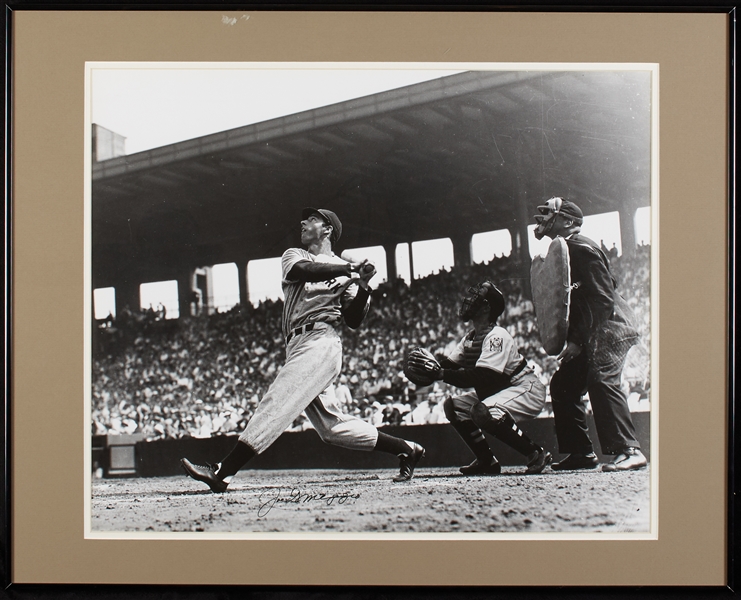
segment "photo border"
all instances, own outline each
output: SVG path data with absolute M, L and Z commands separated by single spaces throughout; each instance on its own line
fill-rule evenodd
M 389 69 L 411 70 L 488 72 L 567 72 L 571 73 L 644 72 L 650 76 L 647 88 L 650 113 L 648 131 L 650 138 L 647 160 L 651 166 L 648 179 L 651 247 L 646 266 L 651 273 L 658 274 L 658 216 L 659 208 L 658 179 L 658 65 L 642 63 L 562 63 L 555 65 L 544 63 L 374 63 L 315 62 L 309 63 L 177 63 L 151 62 L 141 66 L 137 63 L 85 62 L 85 182 L 84 319 L 84 395 L 85 431 L 91 431 L 93 426 L 92 369 L 93 335 L 92 232 L 92 181 L 93 77 L 96 70 L 172 70 L 184 71 L 214 68 L 238 71 L 263 70 L 279 70 L 298 71 L 305 69 L 381 71 Z M 648 477 L 649 499 L 646 506 L 650 511 L 647 531 L 616 532 L 582 531 L 484 532 L 378 532 L 342 531 L 322 532 L 284 531 L 272 533 L 253 531 L 195 532 L 191 531 L 155 532 L 96 529 L 92 527 L 93 499 L 92 438 L 85 436 L 84 457 L 85 512 L 84 533 L 86 539 L 254 540 L 380 540 L 387 541 L 406 540 L 443 541 L 466 540 L 590 540 L 595 541 L 656 539 L 658 520 L 657 490 L 660 470 L 658 449 L 659 413 L 658 358 L 659 354 L 657 297 L 658 293 L 658 276 L 650 277 L 649 287 L 651 299 L 649 336 L 651 340 L 649 365 L 651 384 L 649 438 L 652 442 L 651 465 Z
M 14 311 L 12 314 L 15 336 L 13 340 L 13 350 L 18 349 L 18 344 L 22 342 L 23 349 L 27 351 L 34 351 L 38 349 L 38 346 L 33 344 L 39 344 L 40 340 L 37 331 L 35 336 L 30 336 L 34 339 L 21 337 L 21 332 L 25 331 L 24 327 L 28 325 L 27 321 L 23 321 L 23 317 L 20 313 L 25 312 L 22 310 L 20 311 Z M 30 290 L 29 285 L 33 288 L 33 284 L 28 281 L 29 277 L 27 274 L 25 277 L 21 276 L 21 271 L 18 264 L 17 265 L 14 258 L 13 269 L 13 294 L 12 299 L 16 301 L 16 307 L 20 307 L 22 305 L 18 302 L 19 296 L 23 296 L 22 291 L 26 293 Z M 45 433 L 49 434 L 50 438 L 58 441 L 59 435 L 57 431 L 55 436 L 55 423 L 49 423 L 48 420 L 55 418 L 55 411 L 50 411 L 51 414 L 47 413 L 44 413 L 44 417 L 41 419 L 39 436 L 43 439 L 43 434 Z M 12 464 L 20 467 L 24 466 L 29 467 L 28 462 L 24 464 L 23 460 L 28 461 L 29 458 L 24 454 L 17 451 L 17 442 L 20 436 L 14 434 L 14 447 L 6 446 L 6 456 L 11 453 Z M 23 378 L 28 376 L 28 373 L 19 374 L 16 370 L 22 359 L 18 357 L 24 356 L 24 352 L 20 352 L 15 355 L 13 375 L 14 375 L 14 382 L 13 392 L 15 393 L 14 397 L 14 401 L 18 401 L 22 397 L 26 397 L 22 394 L 17 393 L 19 389 L 17 386 L 19 381 L 22 383 L 26 380 Z M 71 237 L 73 239 L 72 243 L 73 247 L 75 244 L 74 239 L 74 235 L 81 230 L 81 224 L 74 224 L 74 218 L 70 219 L 65 210 L 63 215 L 56 207 L 49 212 L 54 213 L 55 216 L 61 219 L 66 227 L 69 222 L 69 230 L 72 235 L 66 239 L 68 242 Z M 47 276 L 53 276 L 45 266 L 38 270 L 40 266 L 38 261 L 42 259 L 49 259 L 49 255 L 41 251 L 30 257 L 30 265 L 36 268 L 30 271 L 35 275 L 41 275 L 42 277 Z M 28 215 L 20 215 L 19 219 L 18 209 L 13 211 L 14 223 L 14 233 L 17 234 L 27 231 L 22 228 L 27 227 L 28 222 L 24 220 Z M 404 581 L 398 582 L 391 582 L 379 580 L 363 581 L 355 581 L 349 582 L 353 585 L 363 584 L 364 585 L 381 585 L 391 583 L 398 583 L 407 584 L 409 583 Z M 735 302 L 735 296 L 734 292 L 735 280 L 733 276 L 733 270 L 729 271 L 731 275 L 728 288 L 726 287 L 727 294 L 729 294 L 731 302 Z M 73 186 L 81 186 L 81 181 L 79 181 L 79 174 L 71 173 L 67 173 L 65 180 Z M 117 15 L 120 25 L 125 26 L 124 22 L 128 22 L 136 19 L 131 18 L 136 16 L 131 13 L 123 13 Z M 561 582 L 555 581 L 550 584 L 553 585 L 590 585 L 590 581 L 576 581 L 578 582 L 571 581 Z M 72 15 L 79 15 L 84 13 L 68 13 L 61 12 L 57 13 L 54 13 L 55 17 L 61 18 L 62 21 L 69 22 Z M 21 127 L 21 120 L 18 120 L 14 123 L 16 127 L 15 134 L 15 140 L 20 139 L 19 136 L 24 130 L 22 125 Z M 733 221 L 731 218 L 728 225 L 731 230 L 731 235 L 729 238 L 729 242 L 735 246 L 735 230 L 733 230 Z M 19 152 L 19 153 L 15 161 L 13 174 L 17 173 L 15 170 L 24 160 L 24 154 Z M 16 77 L 15 81 L 16 85 L 19 85 L 19 79 L 23 79 L 23 77 L 18 77 L 26 74 L 22 72 L 24 71 L 17 66 L 15 66 L 16 72 Z M 70 448 L 73 448 L 81 442 L 72 440 L 71 442 L 67 441 L 64 451 L 69 452 Z M 495 585 L 490 581 L 470 581 L 470 585 Z M 726 498 L 728 501 L 729 519 L 732 515 L 731 507 L 732 508 L 733 497 L 728 494 Z M 730 435 L 729 440 L 731 440 L 734 433 L 733 423 L 729 423 L 730 419 L 726 421 Z M 14 185 L 13 192 L 15 196 L 13 199 L 15 203 L 22 195 Z M 41 229 L 46 229 L 50 224 L 44 222 L 44 217 L 38 217 L 38 221 L 41 221 Z M 465 13 L 455 12 L 447 15 L 452 18 L 448 20 L 456 20 L 453 18 Z M 68 288 L 74 289 L 74 285 L 67 285 L 66 283 L 61 286 L 65 291 L 69 291 Z M 28 477 L 21 482 L 25 490 L 29 484 Z M 13 405 L 14 412 L 15 417 L 22 407 Z M 77 268 L 74 264 L 65 264 L 66 268 L 74 270 Z M 290 20 L 295 15 L 290 13 L 282 13 Z M 733 349 L 736 345 L 730 345 L 730 353 L 727 348 L 727 354 L 733 354 Z M 11 554 L 11 546 L 7 544 L 6 549 L 8 556 Z M 81 140 L 76 140 L 73 145 L 76 147 L 82 144 Z M 10 460 L 6 464 L 6 477 L 8 474 L 8 469 L 11 465 Z M 69 345 L 68 341 L 63 339 L 61 345 L 64 347 Z M 727 376 L 732 377 L 732 368 L 729 367 Z M 729 181 L 729 189 L 733 189 L 734 182 Z M 554 14 L 554 18 L 557 17 L 563 18 L 564 14 Z M 18 523 L 13 523 L 15 531 L 18 532 Z M 572 21 L 577 20 L 580 15 L 570 15 L 573 16 Z M 729 202 L 730 209 L 733 216 L 733 204 Z M 75 341 L 72 346 L 79 347 L 79 341 Z M 731 362 L 727 362 L 722 366 L 726 367 L 733 364 Z M 16 469 L 15 473 L 22 473 L 24 469 Z M 209 546 L 210 544 L 199 542 L 200 546 Z M 72 275 L 73 280 L 79 279 L 79 275 Z M 67 581 L 63 577 L 59 580 L 51 580 L 60 582 Z M 229 11 L 225 8 L 221 7 L 216 10 L 223 11 Z M 41 472 L 45 475 L 49 474 L 41 467 Z M 732 489 L 732 481 L 728 481 L 729 486 L 728 489 Z M 56 238 L 52 238 L 54 242 L 60 243 L 60 240 Z M 19 106 L 15 113 L 16 117 L 20 111 L 20 107 Z M 7 433 L 16 433 L 10 429 L 6 429 Z M 42 525 L 46 522 L 40 518 L 38 520 Z M 731 552 L 727 552 L 727 557 L 730 561 Z M 147 581 L 136 581 L 136 583 L 150 583 Z M 307 580 L 298 583 L 314 583 Z M 699 17 L 708 13 L 701 13 L 695 16 Z M 27 532 L 28 530 L 21 527 L 20 531 Z M 26 456 L 22 461 L 19 457 L 23 455 Z M 716 229 L 712 231 L 717 233 L 717 223 L 715 223 Z M 44 305 L 47 309 L 51 308 L 48 304 Z M 111 16 L 104 13 L 103 17 L 109 17 Z M 708 230 L 712 229 L 709 225 L 705 228 Z M 662 419 L 666 413 L 662 410 Z M 16 181 L 23 181 L 22 176 Z M 418 575 L 418 571 L 415 568 L 415 575 Z M 380 13 L 376 13 L 372 15 L 375 17 Z M 668 454 L 664 452 L 662 453 L 665 457 Z M 517 542 L 512 545 L 518 545 L 521 543 Z M 734 40 L 732 34 L 729 39 Z M 61 113 L 66 117 L 68 113 Z M 28 522 L 24 523 L 24 527 L 28 525 Z M 378 564 L 385 564 L 383 560 Z M 731 452 L 734 446 L 731 443 Z M 53 38 L 52 39 L 51 45 L 54 45 Z M 11 148 L 6 148 L 7 153 Z M 9 181 L 6 185 L 7 186 L 11 185 Z M 28 84 L 24 79 L 24 85 Z M 24 418 L 28 415 L 20 415 Z M 403 15 L 402 18 L 409 16 L 407 15 Z M 539 543 L 548 544 L 545 542 L 537 542 Z M 345 583 L 347 586 L 347 582 L 337 582 L 340 583 Z M 69 257 L 64 254 L 65 259 Z M 17 506 L 18 500 L 16 499 L 16 508 Z M 642 585 L 653 585 L 651 583 Z M 722 583 L 717 583 L 716 585 L 722 585 Z M 17 489 L 10 491 L 17 492 Z M 16 15 L 18 15 L 19 11 L 16 11 Z M 20 11 L 22 15 L 25 11 Z M 56 340 L 57 344 L 61 340 Z M 26 360 L 28 360 L 28 355 L 26 355 Z M 585 579 L 589 579 L 588 574 Z M 41 52 L 45 51 L 42 47 Z M 6 190 L 10 191 L 9 186 Z M 623 16 L 622 13 L 617 16 Z M 20 208 L 18 205 L 18 207 L 14 206 L 14 208 Z M 21 236 L 17 239 L 23 239 Z M 717 284 L 717 281 L 711 283 Z M 672 307 L 672 311 L 674 312 L 674 307 Z M 51 339 L 53 344 L 53 335 Z M 731 379 L 730 383 L 732 384 L 733 380 Z M 6 485 L 6 494 L 8 489 Z M 294 583 L 293 581 L 285 583 Z M 68 247 L 65 252 L 69 251 Z M 119 573 L 120 578 L 120 569 L 118 569 Z M 333 19 L 336 15 L 332 15 Z M 728 247 L 726 247 L 726 251 L 728 251 Z M 10 248 L 8 249 L 12 250 L 15 248 Z M 731 258 L 735 255 L 731 254 Z M 8 581 L 12 581 L 11 577 Z M 25 577 L 23 581 L 27 581 Z M 201 582 L 205 584 L 209 582 Z M 677 585 L 681 585 L 681 583 L 677 583 Z M 688 586 L 692 584 L 684 584 Z M 17 30 L 14 33 L 16 36 Z M 729 410 L 732 407 L 728 406 Z M 45 15 L 42 15 L 42 20 L 43 18 Z M 25 443 L 24 449 L 27 445 Z M 49 48 L 45 49 L 49 51 Z M 658 61 L 661 65 L 661 61 Z M 733 175 L 729 175 L 730 178 Z M 5 239 L 11 239 L 9 237 Z M 37 282 L 36 285 L 40 285 Z M 729 357 L 733 359 L 733 356 Z M 19 421 L 16 421 L 15 425 Z M 664 489 L 662 484 L 662 490 Z M 192 14 L 187 16 L 192 16 Z M 605 560 L 610 560 L 609 558 Z M 62 452 L 63 456 L 64 452 Z M 33 504 L 32 499 L 31 502 Z

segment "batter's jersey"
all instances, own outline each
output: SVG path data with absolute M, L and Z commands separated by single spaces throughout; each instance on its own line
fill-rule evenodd
M 520 364 L 523 358 L 520 354 L 512 337 L 507 330 L 499 326 L 494 326 L 486 335 L 481 343 L 480 353 L 475 363 L 475 367 L 483 367 L 505 375 L 511 375 Z M 460 365 L 466 365 L 466 355 L 470 353 L 475 342 L 475 331 L 471 330 L 461 341 L 448 358 L 453 362 Z
M 285 299 L 283 312 L 282 329 L 284 337 L 297 327 L 315 322 L 338 323 L 342 317 L 341 309 L 347 306 L 357 294 L 358 287 L 350 277 L 340 276 L 327 281 L 305 282 L 289 278 L 289 273 L 296 263 L 307 260 L 312 262 L 342 264 L 348 263 L 336 255 L 314 255 L 301 248 L 290 248 L 282 255 L 282 287 Z

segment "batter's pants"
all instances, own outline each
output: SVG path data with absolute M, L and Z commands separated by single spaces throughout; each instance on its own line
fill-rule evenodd
M 558 445 L 560 453 L 591 453 L 593 449 L 586 420 L 586 404 L 581 398 L 588 391 L 602 454 L 613 455 L 628 447 L 639 447 L 627 400 L 621 388 L 622 369 L 628 351 L 633 344 L 633 339 L 613 344 L 612 352 L 595 352 L 592 347 L 586 346 L 579 355 L 570 361 L 561 365 L 551 379 L 550 387 Z
M 350 449 L 369 451 L 374 450 L 379 432 L 374 426 L 360 419 L 343 413 L 336 405 L 332 394 L 326 391 L 341 371 L 342 361 L 342 346 L 340 336 L 330 324 L 318 323 L 313 330 L 292 337 L 286 348 L 286 362 L 262 399 L 246 428 L 239 438 L 258 454 L 263 452 L 304 412 L 321 438 L 326 443 Z

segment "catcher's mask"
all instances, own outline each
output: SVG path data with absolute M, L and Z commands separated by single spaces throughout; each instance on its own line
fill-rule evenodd
M 495 322 L 504 311 L 505 305 L 504 297 L 501 291 L 490 281 L 486 281 L 474 286 L 468 288 L 467 293 L 463 300 L 459 310 L 459 317 L 464 321 L 468 321 L 479 314 L 484 308 L 488 308 L 490 322 Z
M 583 214 L 580 208 L 572 202 L 559 197 L 553 197 L 544 204 L 537 207 L 539 214 L 535 215 L 535 219 L 537 224 L 534 234 L 538 241 L 548 234 L 552 229 L 558 214 L 573 220 L 576 224 L 581 225 L 583 221 Z

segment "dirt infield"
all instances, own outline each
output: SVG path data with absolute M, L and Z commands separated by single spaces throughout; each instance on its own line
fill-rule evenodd
M 650 520 L 650 479 L 648 470 L 623 473 L 604 473 L 597 471 L 566 472 L 524 476 L 521 468 L 508 468 L 498 477 L 464 477 L 452 468 L 418 468 L 411 482 L 393 483 L 393 470 L 318 470 L 282 471 L 248 470 L 240 472 L 226 494 L 213 494 L 203 485 L 184 476 L 152 478 L 94 480 L 92 486 L 92 531 L 97 532 L 313 532 L 333 533 L 350 532 L 436 532 L 530 532 L 607 533 L 648 532 Z

